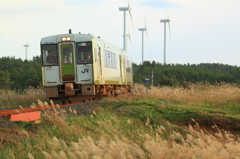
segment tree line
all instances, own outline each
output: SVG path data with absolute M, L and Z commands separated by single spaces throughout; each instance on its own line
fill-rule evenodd
M 223 64 L 218 63 L 214 63 L 186 64 L 168 64 L 164 65 L 160 63 L 156 63 L 155 61 L 150 62 L 145 60 L 143 64 L 139 64 L 133 63 L 133 78 L 135 83 L 140 83 L 145 84 L 145 78 L 149 78 L 151 84 L 152 76 L 153 74 L 153 86 L 160 86 L 164 85 L 171 86 L 184 86 L 188 83 L 196 83 L 200 82 L 213 84 L 223 82 L 240 84 L 240 67 Z
M 19 58 L 20 59 L 15 59 L 15 57 L 1 57 L 0 60 L 0 89 L 11 89 L 22 90 L 28 88 L 29 86 L 36 87 L 40 86 L 41 84 L 42 77 L 41 72 L 41 58 L 38 56 L 32 58 L 32 60 L 23 60 Z
M 139 64 L 133 63 L 133 77 L 134 83 L 146 84 L 145 78 L 149 78 L 149 83 L 152 83 L 152 74 L 153 76 L 153 86 L 183 86 L 190 82 L 193 83 L 202 82 L 206 82 L 212 84 L 221 82 L 232 83 L 240 84 L 240 67 L 223 64 L 215 63 L 186 64 L 168 64 L 164 65 L 160 63 L 156 63 L 155 61 L 144 61 L 144 64 Z M 13 57 L 0 57 L 0 89 L 11 89 L 22 90 L 28 88 L 29 86 L 36 87 L 41 86 L 42 82 L 42 74 L 41 68 L 42 64 L 40 56 L 36 56 L 29 60 L 16 59 Z

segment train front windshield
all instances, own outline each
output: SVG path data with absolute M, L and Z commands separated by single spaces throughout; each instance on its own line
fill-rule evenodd
M 77 43 L 77 63 L 80 64 L 89 64 L 93 63 L 92 50 L 92 43 L 90 42 L 80 42 L 82 43 Z
M 58 55 L 57 46 L 56 44 L 52 44 L 50 45 L 42 45 L 42 52 L 43 66 L 56 65 L 58 65 Z

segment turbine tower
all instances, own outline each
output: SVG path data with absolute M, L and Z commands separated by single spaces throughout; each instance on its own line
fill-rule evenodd
M 26 55 L 25 59 L 27 60 L 27 49 L 29 46 L 27 43 L 26 45 L 22 45 L 26 48 L 25 51 L 26 49 L 26 54 L 25 57 Z
M 144 61 L 144 31 L 148 31 L 147 30 L 146 26 L 145 28 L 139 28 L 139 31 L 142 31 L 142 65 Z
M 145 25 L 145 27 L 144 28 L 139 28 L 139 31 L 142 31 L 142 65 L 144 63 L 144 31 L 147 33 L 147 27 L 146 27 L 146 17 L 145 17 L 145 12 L 144 12 L 144 25 Z M 144 11 L 144 10 L 143 10 Z
M 129 0 L 128 3 L 128 7 L 119 7 L 119 11 L 124 11 L 124 28 L 123 33 L 124 31 L 123 35 L 124 33 L 123 38 L 123 50 L 126 51 L 126 42 L 127 44 L 126 39 L 126 11 L 129 11 L 130 17 L 131 15 L 130 9 L 131 11 L 131 9 L 129 5 Z
M 26 51 L 24 52 L 26 52 L 25 55 L 25 60 L 27 60 L 27 49 L 30 45 L 28 43 L 28 39 L 25 33 L 26 41 L 27 44 L 26 45 L 22 45 L 24 46 Z
M 160 22 L 163 23 L 164 23 L 164 65 L 166 65 L 166 23 L 168 23 L 169 27 L 169 32 L 170 30 L 170 25 L 169 24 L 170 20 L 168 19 L 161 19 Z

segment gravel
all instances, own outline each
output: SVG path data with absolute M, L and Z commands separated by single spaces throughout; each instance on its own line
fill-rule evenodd
M 61 110 L 65 110 L 68 117 L 69 116 L 76 116 L 77 113 L 77 116 L 84 115 L 89 115 L 93 113 L 95 107 L 97 107 L 101 105 L 102 101 L 91 101 L 93 102 L 88 102 L 84 103 L 74 104 L 69 106 L 61 107 Z M 73 113 L 73 109 L 74 110 L 76 111 L 76 114 Z M 70 111 L 71 109 L 72 111 Z

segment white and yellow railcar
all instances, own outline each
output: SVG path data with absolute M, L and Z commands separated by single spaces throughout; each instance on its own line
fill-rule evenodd
M 121 49 L 105 41 L 98 37 L 88 34 L 72 34 L 70 29 L 68 34 L 62 34 L 41 38 L 42 75 L 43 86 L 45 87 L 47 96 L 51 99 L 55 100 L 70 101 L 80 99 L 89 99 L 102 97 L 104 95 L 114 95 L 125 92 L 129 92 L 133 83 L 132 68 L 132 62 L 130 57 L 125 54 L 124 50 Z

